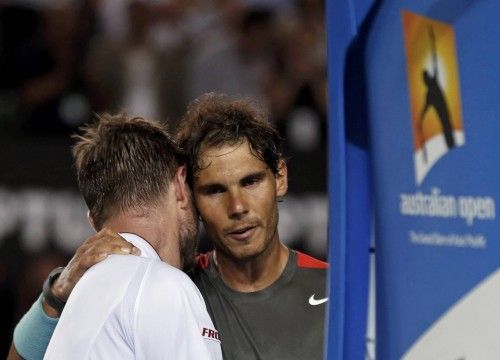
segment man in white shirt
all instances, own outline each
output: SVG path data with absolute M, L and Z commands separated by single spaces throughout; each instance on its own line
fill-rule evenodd
M 124 115 L 102 115 L 79 136 L 73 150 L 79 187 L 89 208 L 89 220 L 96 230 L 107 229 L 118 232 L 141 252 L 141 256 L 112 256 L 85 273 L 70 296 L 45 354 L 45 359 L 156 359 L 168 357 L 174 359 L 222 359 L 219 336 L 208 314 L 202 296 L 192 281 L 180 269 L 193 265 L 196 244 L 197 226 L 196 213 L 192 203 L 190 190 L 186 184 L 186 171 L 179 161 L 181 157 L 176 146 L 164 128 L 157 124 L 140 118 L 131 118 Z

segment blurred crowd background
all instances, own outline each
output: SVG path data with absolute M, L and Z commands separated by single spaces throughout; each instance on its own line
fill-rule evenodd
M 19 0 L 0 2 L 0 294 L 2 314 L 0 321 L 0 357 L 5 357 L 14 325 L 40 292 L 43 280 L 53 267 L 65 264 L 77 246 L 93 233 L 86 221 L 86 208 L 77 191 L 70 153 L 71 135 L 97 112 L 126 110 L 130 114 L 139 115 L 167 123 L 173 130 L 188 102 L 202 93 L 212 91 L 254 99 L 262 106 L 285 139 L 290 179 L 289 193 L 280 207 L 280 236 L 289 245 L 325 260 L 327 243 L 326 158 L 327 154 L 325 5 L 323 0 L 167 0 L 160 1 L 94 0 Z M 201 251 L 210 248 L 205 238 L 200 245 Z

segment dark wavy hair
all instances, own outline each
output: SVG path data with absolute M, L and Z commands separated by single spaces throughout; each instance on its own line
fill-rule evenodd
M 279 161 L 283 159 L 282 146 L 283 142 L 277 131 L 271 126 L 263 112 L 252 102 L 248 100 L 234 99 L 222 94 L 209 93 L 201 96 L 190 103 L 186 113 L 179 125 L 176 135 L 177 142 L 183 150 L 186 157 L 190 184 L 192 184 L 193 176 L 202 168 L 198 160 L 199 152 L 202 146 L 215 147 L 225 145 L 235 145 L 242 141 L 247 140 L 254 155 L 265 163 L 276 176 L 279 171 Z

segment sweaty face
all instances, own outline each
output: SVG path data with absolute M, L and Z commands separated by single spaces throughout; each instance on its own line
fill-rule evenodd
M 239 260 L 252 258 L 261 254 L 272 244 L 279 241 L 277 229 L 278 219 L 277 197 L 286 194 L 287 184 L 286 168 L 283 162 L 283 175 L 275 176 L 265 163 L 252 154 L 251 150 L 246 140 L 235 145 L 227 145 L 202 149 L 199 158 L 201 169 L 195 174 L 194 183 L 194 192 L 195 202 L 207 232 L 217 250 L 230 258 Z
M 197 245 L 198 226 L 197 213 L 193 203 L 190 200 L 190 209 L 186 212 L 184 217 L 180 220 L 179 231 L 180 251 L 180 255 L 182 263 L 182 267 L 184 271 L 188 271 L 194 266 L 195 260 L 195 256 Z

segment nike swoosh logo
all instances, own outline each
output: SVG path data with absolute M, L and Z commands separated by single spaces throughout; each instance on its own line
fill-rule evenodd
M 313 306 L 319 305 L 324 303 L 328 301 L 328 297 L 320 299 L 315 299 L 315 294 L 313 294 L 309 299 L 309 304 Z

